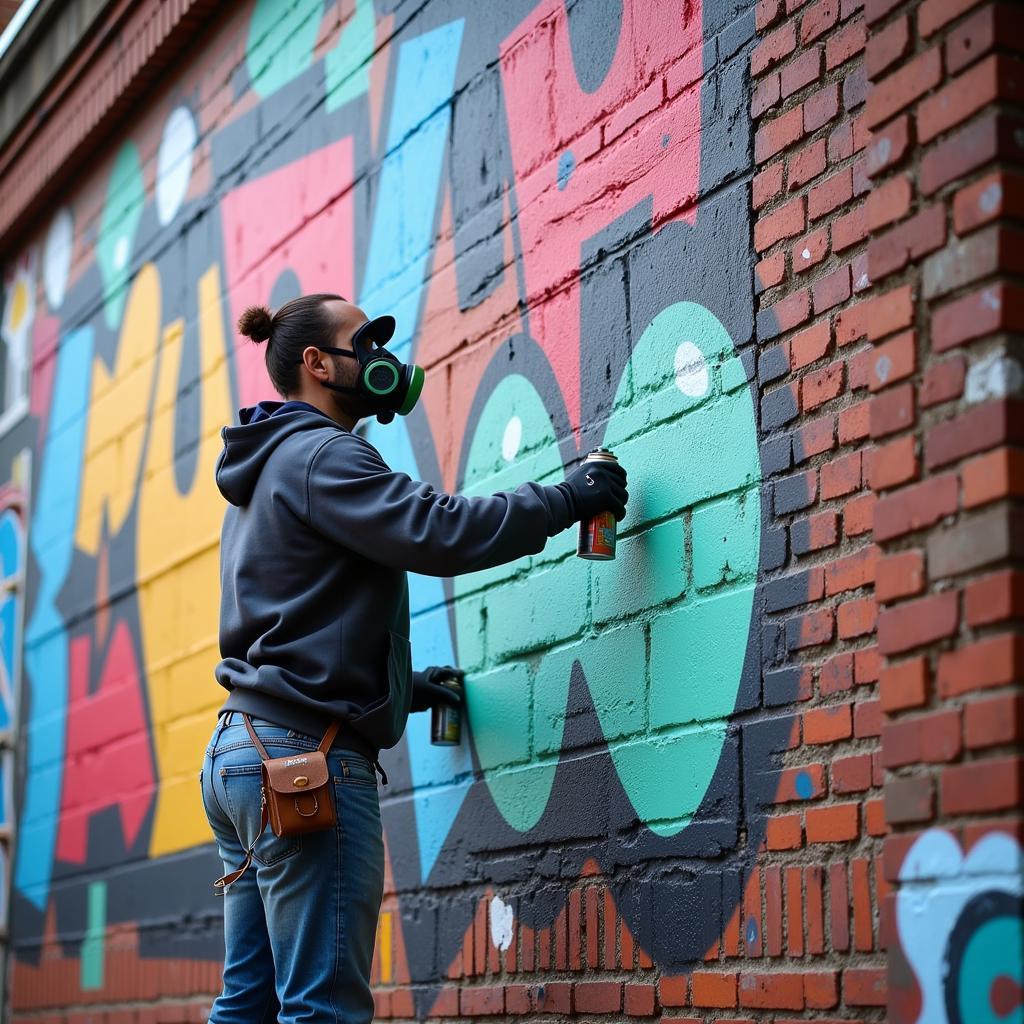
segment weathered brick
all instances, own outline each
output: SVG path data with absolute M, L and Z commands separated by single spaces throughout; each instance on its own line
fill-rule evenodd
M 832 70 L 855 57 L 864 49 L 866 42 L 866 27 L 862 21 L 855 21 L 846 25 L 838 32 L 830 36 L 826 43 L 826 66 L 828 70 Z
M 840 639 L 847 640 L 873 633 L 877 625 L 878 608 L 876 603 L 872 597 L 854 599 L 840 604 L 836 614 L 837 629 Z
M 798 189 L 816 177 L 824 171 L 827 163 L 826 140 L 818 139 L 794 154 L 789 159 L 789 167 L 788 186 L 791 191 Z
M 818 370 L 809 372 L 801 380 L 801 406 L 805 411 L 814 409 L 838 396 L 843 391 L 844 363 L 840 360 Z
M 982 114 L 925 152 L 919 164 L 918 186 L 923 195 L 930 195 L 942 187 L 999 158 L 1019 162 L 1024 156 L 1024 120 L 1002 112 Z
M 810 220 L 815 220 L 831 212 L 851 199 L 853 194 L 852 181 L 852 172 L 851 168 L 845 168 L 811 189 L 807 199 L 807 213 Z
M 782 239 L 793 237 L 804 229 L 806 221 L 804 196 L 799 196 L 768 214 L 761 216 L 755 226 L 755 249 L 759 252 L 763 252 Z
M 957 592 L 944 591 L 882 610 L 878 620 L 878 642 L 880 651 L 886 655 L 898 654 L 953 635 L 959 623 L 959 601 Z
M 962 396 L 966 374 L 966 361 L 958 355 L 938 362 L 932 362 L 927 368 L 919 392 L 919 401 L 922 408 L 926 408 L 956 399 Z
M 866 202 L 867 226 L 873 232 L 903 218 L 909 211 L 912 198 L 912 186 L 908 177 L 904 174 L 894 176 L 872 191 Z
M 924 0 L 918 9 L 918 31 L 924 37 L 930 36 L 950 22 L 957 18 L 980 2 L 980 0 Z
M 780 160 L 768 166 L 754 177 L 752 188 L 752 205 L 755 210 L 759 209 L 781 192 L 784 178 L 784 162 Z
M 928 699 L 929 685 L 929 670 L 927 657 L 919 656 L 890 664 L 880 672 L 879 687 L 880 699 L 883 710 L 889 713 L 923 706 Z
M 875 396 L 871 403 L 871 437 L 883 437 L 911 426 L 915 419 L 915 403 L 913 385 L 903 384 Z
M 781 81 L 778 73 L 772 73 L 761 78 L 755 85 L 751 98 L 750 113 L 752 118 L 757 119 L 777 104 L 781 97 Z
M 909 18 L 905 15 L 894 20 L 883 28 L 872 33 L 865 50 L 864 66 L 869 76 L 874 79 L 906 55 L 910 47 L 910 27 Z
M 751 74 L 756 77 L 778 64 L 796 50 L 797 43 L 795 22 L 788 22 L 772 32 L 764 36 L 760 42 L 751 53 Z
M 738 978 L 736 973 L 726 973 L 695 971 L 691 977 L 691 1001 L 693 1006 L 711 1008 L 730 1008 L 737 1005 L 738 991 Z
M 959 482 L 956 474 L 944 474 L 894 492 L 879 501 L 875 509 L 874 528 L 876 540 L 888 540 L 930 526 L 957 510 L 959 491 Z
M 839 0 L 820 0 L 808 8 L 800 23 L 800 44 L 805 45 L 817 39 L 835 25 L 839 19 L 840 9 Z
M 879 560 L 876 567 L 875 594 L 877 600 L 884 603 L 898 598 L 918 595 L 923 591 L 925 582 L 925 565 L 923 553 L 919 550 L 910 550 L 891 555 Z
M 742 973 L 739 982 L 739 1006 L 745 1008 L 786 1009 L 802 1010 L 804 1006 L 803 984 L 800 973 L 778 973 L 765 974 Z
M 820 78 L 822 70 L 823 53 L 820 47 L 815 47 L 805 50 L 783 67 L 780 73 L 781 95 L 783 99 L 787 98 Z
M 967 456 L 1007 443 L 1018 443 L 1024 439 L 1024 403 L 1010 400 L 985 402 L 952 419 L 940 422 L 928 430 L 925 436 L 925 464 L 930 469 L 943 466 Z
M 954 199 L 954 228 L 958 235 L 964 235 L 997 220 L 1005 218 L 1024 221 L 1024 177 L 1007 171 L 998 171 L 983 178 L 958 191 Z
M 819 315 L 846 301 L 851 296 L 851 278 L 850 265 L 846 264 L 816 280 L 812 286 L 812 297 L 814 314 Z
M 1001 622 L 1017 617 L 1024 617 L 1024 573 L 1011 570 L 1000 570 L 984 576 L 970 583 L 965 590 L 964 614 L 966 622 L 973 627 Z
M 969 702 L 965 705 L 963 733 L 966 747 L 973 750 L 1002 745 L 1019 745 L 1024 735 L 1024 696 L 1016 694 Z
M 842 216 L 836 217 L 831 224 L 832 248 L 837 254 L 863 241 L 868 234 L 866 206 L 862 205 Z M 853 280 L 856 291 L 858 283 L 856 273 Z
M 763 122 L 758 128 L 755 134 L 755 159 L 760 163 L 783 151 L 803 136 L 804 127 L 802 106 L 798 106 L 769 121 Z
M 868 127 L 872 128 L 882 124 L 939 84 L 942 75 L 941 48 L 934 47 L 902 65 L 884 79 L 876 82 L 868 100 L 866 115 Z
M 795 522 L 790 526 L 791 541 L 794 553 L 800 555 L 832 546 L 838 541 L 838 515 L 833 511 L 826 511 Z
M 870 433 L 870 401 L 862 401 L 844 408 L 838 415 L 838 440 L 841 445 L 857 442 L 868 437 Z
M 939 660 L 936 681 L 939 694 L 945 699 L 980 690 L 1007 685 L 1019 678 L 1024 662 L 1024 637 L 1012 634 L 1003 634 L 993 637 L 989 637 L 942 655 Z
M 960 711 L 956 707 L 911 717 L 904 716 L 893 722 L 887 722 L 882 731 L 882 763 L 886 770 L 921 763 L 947 763 L 957 759 L 962 752 Z
M 992 758 L 960 765 L 951 765 L 944 768 L 940 778 L 940 805 L 942 813 L 947 815 L 972 814 L 1013 809 L 1019 805 L 1022 793 L 1022 762 L 1020 757 Z
M 874 392 L 912 375 L 916 370 L 916 335 L 914 331 L 908 331 L 879 346 L 873 351 L 871 359 L 870 390 Z
M 930 821 L 934 815 L 934 788 L 932 779 L 926 776 L 890 779 L 886 784 L 884 797 L 887 823 L 897 825 Z
M 585 981 L 576 983 L 574 987 L 574 999 L 576 1013 L 619 1013 L 622 1007 L 622 984 L 618 982 L 606 981 Z
M 809 133 L 815 132 L 837 116 L 839 109 L 839 92 L 837 84 L 831 83 L 818 90 L 806 98 L 803 104 L 803 120 L 804 130 Z
M 1003 282 L 997 282 L 937 308 L 932 317 L 931 328 L 931 344 L 934 351 L 942 352 L 1001 330 L 1024 330 L 1024 290 Z
M 874 491 L 886 490 L 915 479 L 918 474 L 918 463 L 916 453 L 916 441 L 913 435 L 906 435 L 886 444 L 879 445 L 865 454 L 867 481 Z
M 887 998 L 886 970 L 882 969 L 868 968 L 854 968 L 850 967 L 843 970 L 843 998 L 848 1006 L 885 1006 Z
M 871 143 L 867 151 L 867 171 L 870 176 L 877 176 L 900 163 L 910 150 L 910 124 L 909 115 L 903 114 L 884 127 L 878 129 L 873 133 Z
M 809 808 L 806 815 L 807 844 L 848 842 L 858 838 L 860 826 L 859 819 L 859 804 L 855 802 L 819 807 Z
M 800 369 L 816 361 L 825 355 L 828 350 L 831 338 L 830 324 L 827 319 L 818 322 L 797 334 L 791 339 L 790 354 L 793 369 Z
M 814 268 L 827 257 L 829 249 L 828 227 L 823 227 L 797 241 L 793 247 L 791 257 L 791 264 L 795 273 L 804 273 Z
M 843 532 L 847 538 L 853 538 L 870 532 L 873 524 L 874 507 L 877 502 L 876 496 L 867 492 L 850 500 L 843 507 Z
M 862 480 L 862 453 L 857 451 L 828 462 L 821 468 L 821 500 L 826 500 L 852 493 L 860 488 Z
M 876 282 L 893 273 L 904 269 L 911 261 L 916 260 L 942 247 L 946 241 L 946 211 L 943 205 L 932 205 L 885 233 L 872 238 L 868 248 L 868 257 L 871 279 Z M 814 219 L 813 203 L 809 201 L 809 214 Z

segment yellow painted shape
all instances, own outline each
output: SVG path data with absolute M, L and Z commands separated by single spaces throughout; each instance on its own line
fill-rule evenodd
M 165 328 L 156 389 L 156 398 L 139 502 L 137 537 L 138 588 L 144 658 L 159 783 L 150 855 L 156 857 L 211 841 L 209 827 L 197 797 L 195 778 L 221 696 L 212 672 L 219 657 L 216 645 L 219 607 L 219 536 L 225 503 L 213 479 L 216 460 L 222 448 L 220 428 L 231 421 L 231 402 L 219 267 L 213 265 L 199 280 L 200 430 L 198 464 L 191 492 L 180 494 L 174 474 L 174 412 L 182 356 L 183 324 L 179 320 Z
M 119 534 L 135 498 L 147 416 L 160 338 L 161 296 L 159 275 L 153 264 L 146 264 L 135 277 L 127 302 L 113 371 L 108 373 L 102 359 L 95 358 L 93 364 L 82 482 L 75 545 L 85 553 L 94 555 L 98 552 L 104 509 L 112 536 Z
M 386 911 L 381 913 L 379 922 L 380 928 L 379 944 L 378 946 L 380 954 L 381 984 L 387 985 L 393 983 L 392 934 L 392 912 Z

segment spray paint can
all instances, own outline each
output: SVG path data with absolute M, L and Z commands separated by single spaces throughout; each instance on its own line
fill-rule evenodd
M 612 512 L 604 512 L 588 520 L 581 521 L 579 526 L 578 557 L 590 560 L 611 560 L 615 558 L 617 524 Z M 597 448 L 589 453 L 583 464 L 602 461 L 619 462 L 614 454 L 607 448 Z
M 433 745 L 442 746 L 458 746 L 461 741 L 461 708 L 445 703 L 440 703 L 432 706 L 431 735 L 431 741 Z M 456 676 L 437 681 L 442 685 L 449 688 L 461 696 L 462 688 Z

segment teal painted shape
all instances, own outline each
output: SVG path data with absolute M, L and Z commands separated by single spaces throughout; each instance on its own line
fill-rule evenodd
M 104 983 L 105 938 L 107 895 L 107 882 L 102 881 L 89 884 L 87 892 L 88 903 L 86 932 L 82 943 L 80 956 L 81 986 L 82 990 L 97 990 L 102 988 Z
M 256 0 L 249 25 L 246 53 L 246 65 L 253 90 L 262 97 L 267 97 L 310 68 L 313 62 L 313 53 L 324 11 L 324 0 Z
M 368 91 L 370 66 L 375 44 L 375 23 L 373 0 L 357 0 L 352 18 L 341 33 L 336 45 L 325 57 L 325 72 L 326 106 L 328 113 L 337 109 Z
M 960 965 L 960 974 L 957 983 L 960 1020 L 974 1024 L 1022 1024 L 1024 1020 L 1024 1005 L 1018 1000 L 1008 1013 L 997 1014 L 992 998 L 994 982 L 1001 977 L 1004 984 L 1019 993 L 1022 983 L 1022 964 L 1024 960 L 1024 924 L 1018 917 L 998 916 L 984 923 L 969 938 Z
M 116 328 L 121 320 L 129 280 L 136 233 L 145 201 L 145 194 L 142 169 L 137 147 L 129 141 L 118 151 L 108 184 L 106 197 L 100 221 L 97 245 L 97 257 L 103 283 L 104 312 L 108 328 Z
M 605 440 L 630 472 L 630 507 L 622 527 L 629 531 L 664 518 L 681 532 L 683 512 L 702 524 L 692 539 L 695 572 L 704 580 L 721 556 L 697 550 L 712 526 L 724 547 L 747 569 L 758 564 L 761 525 L 758 501 L 721 501 L 708 513 L 699 504 L 760 482 L 760 467 L 752 402 L 748 389 L 723 394 L 720 384 L 737 360 L 729 334 L 708 309 L 686 301 L 664 309 L 643 333 L 618 392 Z M 651 638 L 649 729 L 608 745 L 616 770 L 640 820 L 658 834 L 671 836 L 685 827 L 700 804 L 717 767 L 741 679 L 753 604 L 753 585 L 699 597 L 678 560 L 676 543 L 658 548 L 658 529 L 637 534 L 638 548 L 612 563 L 595 564 L 596 589 L 627 595 L 629 608 L 647 604 Z M 607 738 L 609 711 L 622 700 L 623 672 L 592 670 L 586 657 L 582 663 Z M 670 612 L 658 606 L 677 590 L 684 596 Z M 639 579 L 644 581 L 646 596 L 636 593 Z
M 760 521 L 760 495 L 755 488 L 698 507 L 692 514 L 693 581 L 698 590 L 756 578 L 759 555 L 758 535 L 753 531 Z

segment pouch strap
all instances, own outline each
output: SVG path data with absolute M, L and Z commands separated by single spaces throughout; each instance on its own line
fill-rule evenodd
M 242 717 L 249 735 L 261 756 L 262 760 L 271 760 L 266 750 L 252 726 L 248 712 L 242 712 Z M 334 720 L 327 730 L 317 749 L 326 755 L 330 748 L 340 728 L 340 720 Z
M 269 821 L 269 814 L 265 794 L 261 795 L 261 821 L 260 828 L 248 849 L 244 860 L 239 868 L 215 880 L 213 884 L 213 891 L 215 896 L 224 896 L 229 886 L 240 878 L 252 863 L 255 846 L 263 833 Z

